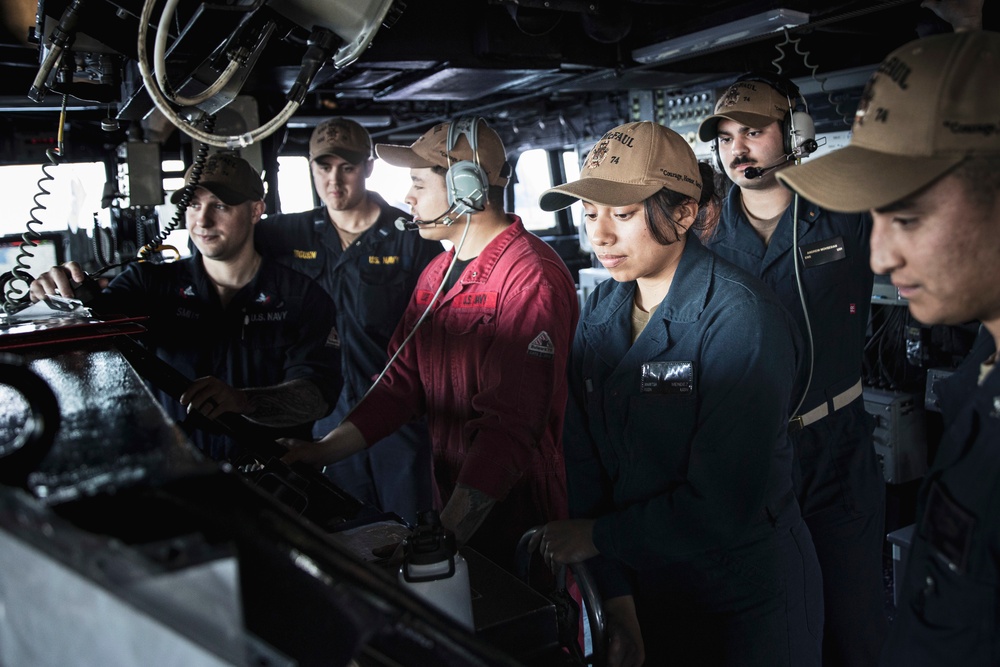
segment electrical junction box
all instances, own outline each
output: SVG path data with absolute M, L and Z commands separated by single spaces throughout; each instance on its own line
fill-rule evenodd
M 875 451 L 882 466 L 885 482 L 893 484 L 902 484 L 922 477 L 927 469 L 927 449 L 924 404 L 924 397 L 901 392 L 880 390 L 866 387 L 863 392 L 865 410 L 874 417 L 876 423 L 873 435 Z

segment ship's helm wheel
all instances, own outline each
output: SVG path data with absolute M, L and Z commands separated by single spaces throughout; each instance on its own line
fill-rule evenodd
M 554 591 L 538 591 L 556 603 L 560 642 L 577 664 L 605 667 L 607 663 L 607 640 L 603 610 L 596 586 L 586 566 L 582 563 L 563 565 L 555 575 L 556 582 Z M 532 586 L 531 575 L 532 560 L 541 558 L 536 551 L 529 552 L 528 545 L 531 539 L 543 527 L 537 526 L 527 530 L 519 540 L 516 556 L 516 575 L 524 582 Z M 578 626 L 579 612 L 568 590 L 570 576 L 577 586 L 585 609 L 590 632 L 592 649 L 586 656 L 578 643 Z M 567 606 L 573 606 L 572 611 L 565 610 Z

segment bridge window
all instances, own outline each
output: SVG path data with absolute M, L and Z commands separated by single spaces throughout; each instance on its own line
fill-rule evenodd
M 521 153 L 517 160 L 514 190 L 515 213 L 520 216 L 526 228 L 540 235 L 558 233 L 558 219 L 555 213 L 543 211 L 538 205 L 539 196 L 546 190 L 553 186 L 554 179 L 550 165 L 548 151 L 541 149 L 532 149 Z
M 278 166 L 278 196 L 282 212 L 289 213 L 305 211 L 315 208 L 314 189 L 312 185 L 309 162 L 308 158 L 301 156 L 277 156 Z
M 50 194 L 40 194 L 36 204 L 45 207 L 36 209 L 35 195 L 39 193 L 39 181 L 46 177 L 41 165 L 12 165 L 0 166 L 0 179 L 4 185 L 6 215 L 0 217 L 0 235 L 19 234 L 26 232 L 26 224 L 33 214 L 42 224 L 34 229 L 40 232 L 92 227 L 94 213 L 101 210 L 101 200 L 106 178 L 104 163 L 98 162 L 86 163 L 63 163 L 46 167 L 53 180 L 45 180 L 40 183 Z

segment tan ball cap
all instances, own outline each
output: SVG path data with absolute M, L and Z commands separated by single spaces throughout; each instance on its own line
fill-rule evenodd
M 457 161 L 475 161 L 475 156 L 466 135 L 457 133 L 452 150 L 448 152 L 447 145 L 450 123 L 446 122 L 434 126 L 409 146 L 385 144 L 376 144 L 376 155 L 391 165 L 412 168 L 426 168 L 437 166 L 447 169 Z M 505 149 L 499 135 L 483 121 L 479 121 L 476 132 L 478 161 L 480 165 L 486 173 L 490 185 L 505 187 L 509 179 L 509 169 L 507 162 Z
M 711 142 L 718 136 L 718 123 L 724 119 L 732 120 L 744 126 L 756 129 L 764 128 L 776 121 L 783 121 L 788 114 L 790 102 L 787 97 L 765 82 L 754 79 L 734 82 L 719 98 L 713 115 L 705 119 L 699 126 L 699 137 L 702 141 Z
M 605 206 L 626 206 L 643 201 L 660 190 L 665 188 L 699 200 L 703 190 L 697 158 L 686 140 L 669 128 L 649 121 L 642 121 L 619 126 L 606 133 L 590 152 L 582 169 L 580 179 L 548 190 L 540 196 L 539 205 L 544 210 L 553 211 L 565 208 L 580 199 Z
M 974 31 L 932 36 L 914 41 L 892 52 L 869 79 L 855 116 L 850 145 L 815 159 L 806 165 L 794 166 L 777 173 L 778 180 L 818 205 L 834 211 L 851 212 L 882 208 L 921 190 L 968 157 L 1000 154 L 1000 33 Z

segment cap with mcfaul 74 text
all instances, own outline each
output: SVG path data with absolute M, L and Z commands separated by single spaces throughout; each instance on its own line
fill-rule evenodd
M 1000 32 L 972 31 L 929 36 L 909 43 L 891 53 L 874 72 L 864 90 L 854 119 L 850 144 L 803 165 L 790 167 L 776 175 L 780 181 L 812 202 L 833 211 L 852 212 L 883 208 L 919 191 L 969 157 L 1000 155 Z
M 702 141 L 711 142 L 717 137 L 719 121 L 726 119 L 734 121 L 744 126 L 757 129 L 764 128 L 776 121 L 783 121 L 789 112 L 790 102 L 787 96 L 763 80 L 750 78 L 734 82 L 720 97 L 716 105 L 714 114 L 705 119 L 699 126 L 699 137 Z
M 603 135 L 587 156 L 579 180 L 549 189 L 540 196 L 539 205 L 545 211 L 555 211 L 569 206 L 579 199 L 606 206 L 626 206 L 641 202 L 665 188 L 699 200 L 702 192 L 702 183 L 697 158 L 687 141 L 673 130 L 652 121 L 641 121 L 618 126 Z

